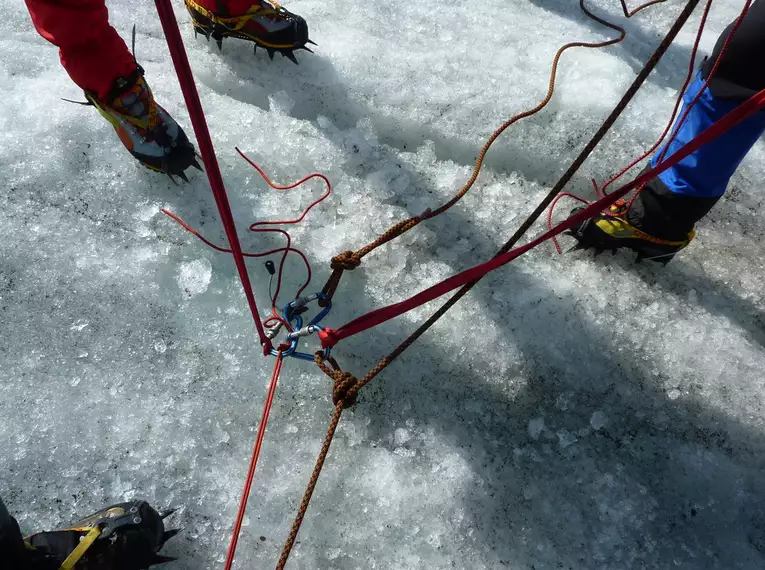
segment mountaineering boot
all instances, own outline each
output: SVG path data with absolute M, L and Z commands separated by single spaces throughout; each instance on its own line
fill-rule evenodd
M 88 100 L 114 128 L 123 144 L 132 155 L 145 166 L 155 171 L 169 175 L 172 180 L 175 175 L 188 182 L 184 171 L 191 166 L 201 170 L 195 158 L 195 149 L 181 128 L 155 100 L 150 89 L 143 76 L 143 69 L 137 65 L 135 70 L 130 76 L 117 79 L 113 90 L 102 101 L 92 92 L 86 91 L 85 95 Z
M 174 559 L 157 554 L 166 541 L 176 534 L 178 530 L 165 531 L 163 521 L 172 511 L 161 515 L 144 501 L 132 501 L 107 507 L 65 528 L 48 532 L 42 532 L 24 538 L 30 557 L 34 556 L 36 560 L 19 568 L 34 570 L 51 568 L 65 570 L 142 570 Z
M 642 230 L 632 223 L 627 212 L 627 206 L 623 199 L 611 206 L 608 212 L 602 213 L 584 222 L 569 233 L 579 242 L 574 249 L 582 249 L 595 248 L 596 254 L 606 250 L 614 251 L 619 248 L 628 248 L 637 252 L 637 261 L 648 259 L 666 264 L 673 258 L 675 254 L 687 246 L 695 236 L 695 230 L 691 229 L 683 238 L 670 240 L 662 238 Z M 585 208 L 575 208 L 570 214 L 575 214 Z
M 309 40 L 307 22 L 300 16 L 290 12 L 272 0 L 253 0 L 244 13 L 230 14 L 221 1 L 218 3 L 220 7 L 214 11 L 209 10 L 194 0 L 185 0 L 196 34 L 200 33 L 208 39 L 213 38 L 221 49 L 223 39 L 230 37 L 253 42 L 255 52 L 258 46 L 264 48 L 272 60 L 277 51 L 296 64 L 298 63 L 293 51 L 301 49 L 311 52 L 306 43 L 315 43 Z

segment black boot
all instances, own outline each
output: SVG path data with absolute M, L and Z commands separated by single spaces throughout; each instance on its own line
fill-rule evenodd
M 577 249 L 586 248 L 593 248 L 597 250 L 615 250 L 619 248 L 628 248 L 638 252 L 638 260 L 647 259 L 668 263 L 675 254 L 687 246 L 695 236 L 694 227 L 697 221 L 704 217 L 720 198 L 699 198 L 673 193 L 657 178 L 647 184 L 634 201 L 628 211 L 626 202 L 622 199 L 610 207 L 609 211 L 584 222 L 569 233 L 579 241 Z M 572 213 L 582 210 L 578 207 Z
M 50 566 L 21 566 L 25 569 L 63 568 L 67 569 L 73 567 L 77 570 L 142 570 L 174 559 L 157 554 L 166 541 L 176 534 L 177 530 L 165 531 L 163 521 L 172 511 L 161 515 L 145 501 L 132 501 L 107 507 L 67 527 L 52 531 L 38 533 L 26 538 L 28 556 L 46 560 Z

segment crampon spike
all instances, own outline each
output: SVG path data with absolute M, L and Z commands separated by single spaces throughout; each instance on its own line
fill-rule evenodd
M 586 246 L 580 242 L 578 242 L 568 250 L 567 253 L 571 253 L 585 249 L 586 249 Z
M 169 562 L 176 560 L 176 558 L 162 555 L 158 554 L 155 554 L 153 559 L 152 564 L 161 564 Z
M 180 532 L 180 529 L 170 529 L 172 530 L 165 531 L 162 538 L 162 544 L 166 543 L 167 541 L 171 539 Z
M 178 186 L 178 183 L 170 172 L 166 172 L 166 174 L 171 181 L 177 186 Z
M 280 53 L 285 57 L 294 63 L 294 64 L 299 65 L 299 63 L 294 54 L 292 50 L 284 50 Z
M 642 252 L 638 252 L 636 260 L 636 263 L 641 263 L 645 260 L 652 261 L 658 263 L 660 263 L 665 266 L 674 258 L 674 253 L 670 254 L 651 256 L 647 255 Z
M 84 106 L 93 106 L 93 103 L 89 101 L 86 102 L 76 101 L 64 98 L 60 99 L 66 102 L 67 102 Z
M 216 39 L 216 43 L 219 49 L 219 51 L 222 51 L 222 46 L 223 38 L 221 37 L 217 38 Z
M 311 40 L 309 39 L 305 41 L 307 42 L 306 43 L 316 46 L 318 46 L 318 44 L 317 44 Z
M 272 48 L 266 48 L 267 51 L 270 59 L 273 60 L 275 54 L 275 50 Z
M 253 53 L 256 54 L 257 54 L 257 44 L 255 43 L 253 43 Z
M 177 176 L 186 183 L 188 183 L 190 182 L 185 172 L 181 171 L 176 173 Z
M 198 170 L 203 172 L 203 169 L 196 159 L 197 158 L 193 159 L 190 165 Z
M 175 513 L 178 509 L 176 508 L 170 508 L 160 513 L 160 518 L 164 520 L 166 518 Z
M 308 51 L 308 52 L 313 54 L 314 52 L 309 48 L 305 46 L 300 46 L 302 47 L 298 49 L 304 49 L 302 50 Z

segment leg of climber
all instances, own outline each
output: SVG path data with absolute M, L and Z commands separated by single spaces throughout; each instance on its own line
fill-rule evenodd
M 641 257 L 667 261 L 694 238 L 694 225 L 708 213 L 724 193 L 732 176 L 748 152 L 765 131 L 765 113 L 761 113 L 738 125 L 726 134 L 702 148 L 666 171 L 640 191 L 629 210 L 622 203 L 612 206 L 611 210 L 583 224 L 572 233 L 583 246 L 604 249 L 627 247 L 637 251 Z M 684 122 L 674 126 L 675 138 L 668 148 L 661 148 L 651 160 L 652 167 L 675 152 L 746 99 L 765 87 L 765 66 L 759 65 L 765 56 L 765 0 L 756 0 L 733 37 L 708 88 L 704 90 Z M 712 55 L 702 65 L 695 80 L 683 96 L 684 104 L 680 117 L 685 113 L 686 107 L 699 93 L 719 56 L 732 28 L 732 23 L 719 39 Z
M 61 62 L 73 81 L 85 91 L 86 98 L 112 125 L 128 151 L 143 164 L 153 170 L 183 177 L 184 169 L 196 164 L 193 147 L 182 130 L 163 108 L 156 103 L 143 76 L 143 69 L 138 65 L 122 39 L 109 23 L 105 0 L 25 0 L 36 29 L 44 38 L 59 47 Z
M 66 0 L 62 1 L 42 0 L 26 0 L 33 23 L 38 32 L 47 40 L 60 48 L 60 56 L 62 64 L 74 82 L 85 91 L 90 91 L 100 98 L 104 98 L 109 94 L 118 78 L 130 76 L 136 70 L 136 64 L 125 43 L 108 21 L 108 12 L 103 0 Z
M 208 40 L 212 37 L 221 48 L 223 38 L 235 38 L 253 42 L 255 51 L 258 46 L 265 49 L 271 58 L 278 52 L 298 64 L 293 52 L 300 49 L 310 50 L 306 47 L 306 43 L 314 43 L 309 40 L 307 24 L 302 17 L 288 11 L 277 3 L 266 0 L 185 0 L 186 6 L 191 16 L 195 31 L 205 36 Z
M 11 516 L 0 498 L 0 560 L 2 560 L 12 569 L 18 568 L 19 569 L 23 568 L 26 561 L 25 548 L 21 534 L 18 525 L 13 517 Z

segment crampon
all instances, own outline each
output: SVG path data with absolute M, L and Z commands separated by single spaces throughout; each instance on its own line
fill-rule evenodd
M 138 64 L 134 54 L 135 69 L 129 76 L 117 78 L 111 92 L 101 99 L 95 92 L 85 91 L 86 102 L 65 100 L 70 102 L 93 107 L 111 124 L 126 149 L 142 164 L 153 171 L 165 174 L 175 183 L 175 176 L 188 183 L 185 170 L 191 167 L 202 170 L 197 158 L 195 148 L 183 130 L 164 108 L 156 102 L 149 86 L 144 77 L 144 69 Z M 134 25 L 132 33 L 132 50 L 135 55 L 136 29 Z
M 294 52 L 301 49 L 312 53 L 307 44 L 317 45 L 309 39 L 307 23 L 302 17 L 287 10 L 275 2 L 263 0 L 254 0 L 249 10 L 244 14 L 234 16 L 211 11 L 192 0 L 185 0 L 186 7 L 191 16 L 195 34 L 201 34 L 208 39 L 213 38 L 221 50 L 223 38 L 235 38 L 253 42 L 255 54 L 258 47 L 264 48 L 272 60 L 277 52 L 294 63 L 299 64 Z
M 131 77 L 118 80 L 114 95 L 102 102 L 91 92 L 85 92 L 86 98 L 113 127 L 126 149 L 142 164 L 150 169 L 168 175 L 175 183 L 174 175 L 188 182 L 185 170 L 190 167 L 202 170 L 196 158 L 195 148 L 182 129 L 175 121 L 154 99 L 150 89 L 143 76 L 143 69 L 139 65 Z
M 692 230 L 684 240 L 672 241 L 663 239 L 647 233 L 630 224 L 627 218 L 627 208 L 624 201 L 620 200 L 610 208 L 607 213 L 603 213 L 583 223 L 578 227 L 566 233 L 576 239 L 577 243 L 570 251 L 594 249 L 596 256 L 604 251 L 609 250 L 615 253 L 618 248 L 629 248 L 637 253 L 636 261 L 650 260 L 666 264 L 681 250 L 688 246 L 695 236 L 695 230 Z M 570 214 L 574 215 L 584 208 L 575 208 Z
M 28 550 L 38 561 L 33 568 L 56 568 L 60 570 L 141 570 L 175 559 L 158 554 L 164 544 L 177 533 L 177 529 L 165 531 L 163 519 L 172 514 L 173 510 L 160 514 L 145 501 L 132 501 L 107 507 L 67 527 L 56 530 L 34 534 L 24 539 Z

